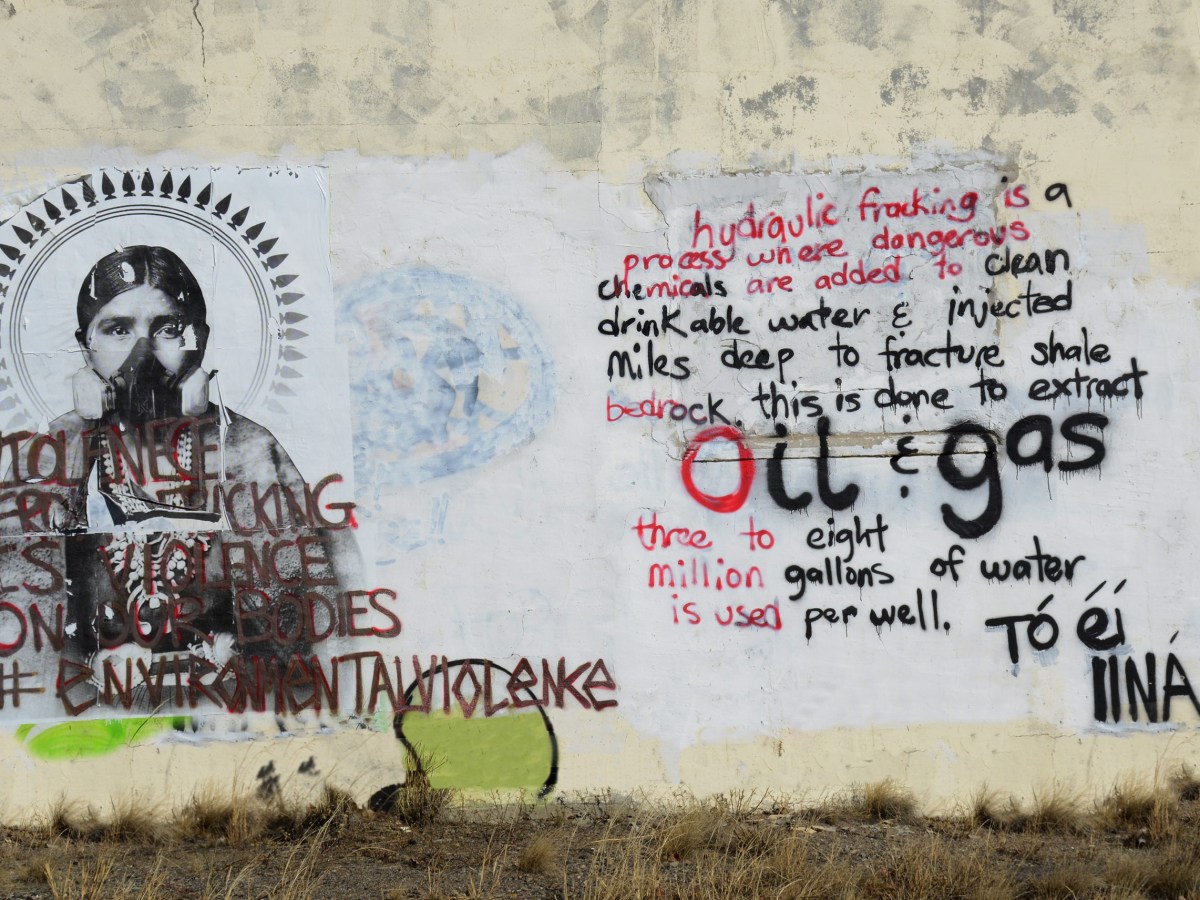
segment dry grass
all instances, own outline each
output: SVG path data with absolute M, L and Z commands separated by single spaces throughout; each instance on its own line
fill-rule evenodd
M 700 851 L 711 850 L 726 854 L 734 854 L 745 851 L 762 853 L 773 840 L 775 829 L 761 827 L 764 815 L 782 815 L 765 811 L 783 809 L 778 803 L 766 805 L 752 795 L 720 795 L 708 802 L 684 798 L 676 805 L 665 808 L 649 808 L 627 818 L 634 830 L 646 835 L 648 840 L 657 841 L 657 851 L 660 858 L 667 861 L 678 861 L 691 858 Z
M 107 817 L 60 800 L 51 805 L 38 829 L 0 842 L 0 895 L 115 898 L 126 900 L 172 895 L 188 884 L 193 895 L 215 900 L 251 896 L 273 900 L 302 900 L 333 895 L 453 897 L 554 896 L 567 900 L 733 900 L 737 898 L 876 900 L 895 897 L 1000 900 L 1097 897 L 1105 900 L 1200 899 L 1200 798 L 1191 801 L 1177 778 L 1168 789 L 1125 778 L 1094 804 L 1081 804 L 1078 795 L 1058 785 L 1038 792 L 1025 811 L 994 791 L 982 787 L 953 817 L 923 818 L 912 795 L 891 781 L 861 786 L 819 808 L 838 821 L 823 825 L 810 811 L 764 796 L 737 794 L 700 801 L 682 796 L 667 804 L 608 799 L 536 809 L 510 803 L 486 809 L 448 811 L 444 805 L 418 816 L 401 802 L 390 812 L 360 811 L 347 795 L 333 789 L 302 801 L 200 792 L 166 824 L 133 803 L 114 803 Z M 409 800 L 420 805 L 429 779 L 412 777 Z M 168 844 L 154 855 L 142 849 L 155 840 Z
M 1171 898 L 1195 898 L 1200 890 L 1200 861 L 1193 848 L 1176 845 L 1160 855 L 1150 854 L 1145 851 L 1115 851 L 1108 857 L 1104 872 L 1104 883 L 1110 887 L 1145 896 Z
M 911 820 L 916 816 L 917 806 L 915 798 L 910 791 L 889 778 L 873 783 L 855 786 L 843 806 L 843 811 L 853 817 L 868 821 L 883 821 L 887 820 L 906 821 Z
M 792 810 L 793 802 L 790 798 L 777 795 L 769 791 L 761 793 L 757 791 L 735 791 L 716 795 L 706 802 L 720 810 L 728 817 L 735 820 L 743 820 L 761 814 L 782 814 Z
M 1171 784 L 1179 800 L 1185 802 L 1194 802 L 1200 799 L 1200 777 L 1196 776 L 1192 768 L 1185 764 L 1180 769 L 1171 779 Z
M 203 896 L 204 900 L 232 900 L 246 895 L 244 886 L 253 872 L 253 866 L 244 866 L 235 874 L 232 867 L 226 868 L 222 885 L 214 884 L 214 877 L 216 873 L 208 871 Z
M 1106 830 L 1134 832 L 1145 841 L 1160 841 L 1174 834 L 1178 825 L 1178 802 L 1175 796 L 1164 789 L 1132 778 L 1126 778 L 1116 784 L 1108 796 L 1098 804 L 1096 815 L 1097 824 Z
M 448 789 L 433 788 L 424 770 L 409 771 L 405 782 L 397 791 L 391 811 L 402 821 L 409 825 L 426 826 L 432 824 L 441 819 L 454 799 L 454 792 Z
M 163 839 L 163 824 L 159 815 L 144 801 L 133 796 L 112 799 L 108 815 L 102 816 L 93 809 L 59 796 L 50 806 L 35 830 L 48 838 L 59 838 L 145 844 L 157 843 Z
M 660 834 L 659 855 L 664 860 L 684 860 L 712 843 L 726 819 L 718 808 L 704 805 L 696 805 L 683 811 L 680 815 L 670 818 L 659 827 Z
M 248 884 L 256 878 L 270 882 L 269 890 L 260 895 L 270 900 L 315 900 L 329 895 L 322 887 L 325 876 L 324 853 L 332 836 L 346 825 L 355 807 L 347 794 L 327 787 L 319 801 L 289 808 L 276 801 L 254 806 L 253 801 L 239 802 L 236 806 L 257 823 L 259 839 L 299 837 L 285 857 L 282 870 L 276 874 L 265 872 L 261 859 L 251 860 L 235 872 L 232 867 L 226 871 L 223 889 L 214 886 L 210 877 L 205 894 L 206 898 L 229 900 L 246 895 Z M 201 809 L 208 811 L 211 807 L 204 805 Z
M 328 836 L 328 830 L 334 820 L 330 819 L 303 841 L 298 842 L 288 855 L 278 883 L 266 896 L 271 900 L 315 900 L 328 895 L 320 889 L 324 874 L 320 871 L 323 848 Z
M 465 897 L 469 900 L 485 900 L 498 896 L 507 862 L 508 850 L 506 843 L 497 844 L 495 830 L 489 837 L 480 863 L 476 871 L 469 874 Z
M 326 786 L 314 802 L 290 802 L 276 798 L 263 804 L 257 811 L 262 832 L 285 837 L 297 837 L 305 834 L 319 832 L 323 834 L 337 833 L 344 827 L 357 806 L 349 795 L 338 789 Z
M 244 793 L 224 794 L 217 788 L 209 787 L 198 791 L 177 815 L 173 824 L 174 838 L 183 841 L 223 840 L 232 846 L 243 846 L 261 837 L 264 830 L 264 823 L 262 814 L 263 804 L 258 798 Z
M 113 800 L 111 806 L 111 813 L 106 820 L 98 824 L 96 837 L 103 841 L 142 844 L 159 842 L 163 836 L 161 817 L 143 800 L 134 796 Z
M 326 785 L 323 789 L 319 800 L 308 809 L 304 821 L 308 828 L 323 827 L 334 833 L 345 827 L 358 807 L 352 797 L 343 790 Z
M 130 879 L 116 876 L 115 872 L 117 860 L 111 857 L 93 859 L 70 864 L 64 872 L 56 873 L 52 865 L 47 863 L 44 872 L 44 878 L 54 900 L 96 900 L 101 897 L 110 900 L 154 900 L 169 895 L 164 857 L 158 855 L 147 877 L 137 885 Z
M 245 809 L 245 797 L 223 793 L 217 786 L 208 786 L 196 792 L 189 801 L 177 814 L 173 824 L 175 836 L 179 839 L 186 841 L 209 838 L 228 833 L 230 821 L 239 815 L 239 811 Z
M 1083 831 L 1089 823 L 1083 809 L 1080 794 L 1060 784 L 1056 784 L 1048 788 L 1033 791 L 1032 806 L 1026 811 L 1015 810 L 1009 826 L 1016 830 L 1038 832 L 1056 832 L 1074 834 Z
M 973 828 L 1001 828 L 1007 826 L 1013 817 L 1013 804 L 1010 798 L 1005 804 L 998 792 L 983 785 L 969 798 L 964 817 L 967 824 Z
M 761 826 L 758 840 L 746 842 L 727 852 L 713 850 L 712 834 L 694 824 L 699 820 L 694 813 L 688 817 L 687 834 L 708 837 L 708 846 L 691 846 L 694 863 L 687 881 L 673 881 L 668 868 L 656 865 L 652 848 L 632 834 L 625 839 L 608 839 L 576 892 L 564 891 L 564 896 L 589 900 L 615 900 L 619 898 L 687 897 L 697 900 L 732 900 L 750 897 L 786 898 L 790 900 L 841 900 L 845 898 L 910 898 L 914 900 L 947 900 L 961 897 L 976 900 L 1014 900 L 1020 893 L 982 844 L 963 854 L 939 837 L 924 835 L 886 853 L 883 859 L 866 865 L 828 846 L 819 846 L 811 836 L 775 825 Z
M 55 900 L 88 900 L 92 898 L 112 896 L 113 890 L 109 883 L 113 871 L 114 863 L 110 858 L 71 864 L 64 873 L 56 873 L 51 865 L 46 866 L 45 879 Z
M 838 853 L 820 852 L 807 835 L 799 835 L 775 828 L 770 838 L 757 842 L 757 847 L 741 847 L 732 854 L 707 853 L 696 867 L 694 876 L 683 896 L 731 900 L 735 898 L 767 896 L 803 900 L 810 898 L 856 898 L 861 871 L 852 861 Z
M 13 866 L 4 866 L 0 879 L 0 890 L 5 895 L 11 895 L 15 893 L 18 885 L 25 884 L 33 884 L 42 885 L 47 884 L 47 873 L 52 870 L 55 860 L 54 853 L 40 852 L 26 856 Z
M 574 900 L 638 900 L 661 897 L 662 866 L 660 856 L 643 840 L 633 836 L 626 839 L 606 837 L 596 849 L 588 869 L 581 883 L 572 891 L 563 893 Z
M 89 830 L 91 817 L 80 803 L 68 800 L 60 794 L 50 805 L 35 830 L 49 838 L 66 838 L 81 837 Z
M 418 748 L 409 748 L 406 760 L 406 779 L 388 798 L 385 808 L 400 818 L 402 822 L 410 825 L 427 826 L 440 820 L 454 801 L 457 792 L 443 788 L 433 788 L 428 775 L 444 765 L 444 760 L 438 760 L 426 754 Z
M 1077 898 L 1094 897 L 1105 885 L 1104 879 L 1089 867 L 1081 863 L 1062 867 L 1048 873 L 1033 876 L 1028 883 L 1027 894 L 1035 900 L 1073 900 Z
M 889 852 L 882 866 L 875 867 L 858 886 L 863 898 L 891 898 L 902 897 L 908 900 L 950 900 L 954 898 L 970 898 L 974 900 L 1015 900 L 1019 893 L 1004 872 L 996 866 L 985 845 L 956 852 L 945 839 L 938 836 L 922 836 Z
M 357 806 L 349 795 L 327 785 L 315 802 L 305 803 L 287 802 L 276 797 L 266 801 L 252 794 L 222 795 L 218 789 L 206 788 L 201 790 L 178 812 L 170 830 L 173 838 L 180 841 L 220 840 L 231 846 L 245 846 L 271 835 L 291 837 L 324 827 L 336 832 L 346 825 Z
M 554 871 L 558 868 L 561 851 L 561 841 L 558 834 L 551 832 L 535 835 L 523 848 L 517 858 L 516 866 L 520 871 L 533 874 L 546 874 Z

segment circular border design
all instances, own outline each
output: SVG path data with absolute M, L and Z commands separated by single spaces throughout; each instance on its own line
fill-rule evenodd
M 294 283 L 300 277 L 281 268 L 289 253 L 277 251 L 278 237 L 267 237 L 267 222 L 252 214 L 249 204 L 229 215 L 235 204 L 232 191 L 216 201 L 211 180 L 192 197 L 192 175 L 206 170 L 161 169 L 158 179 L 147 170 L 100 170 L 48 191 L 28 204 L 0 226 L 0 322 L 3 328 L 3 345 L 12 364 L 0 363 L 0 411 L 6 412 L 20 406 L 3 427 L 6 431 L 28 414 L 52 418 L 61 412 L 48 409 L 22 353 L 21 321 L 31 284 L 47 261 L 72 238 L 99 223 L 126 216 L 161 216 L 195 227 L 231 252 L 247 277 L 257 300 L 263 326 L 253 378 L 239 405 L 250 409 L 260 402 L 280 412 L 283 408 L 276 400 L 296 395 L 283 381 L 301 374 L 286 364 L 306 358 L 296 345 L 309 336 L 293 326 L 308 317 L 294 306 L 306 296 Z
M 50 417 L 57 414 L 46 406 L 27 367 L 22 345 L 20 322 L 29 290 L 43 265 L 52 257 L 53 253 L 79 232 L 107 220 L 128 216 L 161 216 L 192 224 L 205 225 L 204 220 L 188 212 L 153 206 L 131 205 L 99 212 L 91 220 L 80 220 L 50 240 L 26 271 L 17 288 L 9 313 L 6 317 L 12 366 L 40 412 Z M 241 249 L 219 230 L 204 227 L 204 233 L 214 237 L 232 251 L 253 286 L 265 326 L 259 344 L 259 355 L 253 378 L 242 405 L 251 408 L 259 398 L 271 364 L 271 346 L 269 338 L 269 324 L 273 318 L 266 293 L 259 279 Z

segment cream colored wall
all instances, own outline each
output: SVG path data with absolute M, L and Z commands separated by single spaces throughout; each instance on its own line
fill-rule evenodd
M 1184 250 L 1196 225 L 1189 170 L 1196 104 L 1196 8 L 1187 2 L 938 3 L 634 3 L 630 2 L 398 3 L 209 2 L 160 4 L 11 2 L 0 32 L 6 70 L 5 169 L 78 164 L 105 150 L 125 149 L 130 158 L 177 150 L 208 159 L 247 158 L 314 160 L 347 148 L 372 156 L 464 156 L 471 152 L 503 154 L 529 143 L 545 146 L 563 171 L 598 171 L 608 181 L 638 180 L 647 172 L 707 166 L 729 172 L 867 155 L 902 156 L 927 141 L 990 150 L 1015 160 L 1029 181 L 1069 180 L 1087 188 L 1089 202 L 1119 220 L 1145 224 L 1159 264 L 1189 281 L 1199 264 Z
M 994 153 L 1017 180 L 1039 186 L 1062 180 L 1086 214 L 1144 231 L 1149 280 L 1181 290 L 1193 305 L 1200 268 L 1200 184 L 1193 167 L 1200 98 L 1200 16 L 1191 2 L 988 2 L 644 2 L 562 0 L 494 2 L 294 2 L 52 3 L 12 0 L 0 4 L 0 106 L 7 118 L 0 141 L 0 185 L 11 209 L 57 181 L 93 167 L 170 161 L 194 164 L 321 164 L 330 166 L 335 283 L 347 282 L 387 252 L 340 247 L 338 233 L 354 216 L 339 188 L 379 161 L 415 166 L 442 157 L 487 170 L 487 158 L 515 153 L 554 184 L 597 182 L 635 207 L 643 178 L 660 173 L 851 169 L 943 150 Z M 720 737 L 720 723 L 666 751 L 627 718 L 624 698 L 618 711 L 557 713 L 561 790 L 668 790 L 679 783 L 700 793 L 750 786 L 812 794 L 889 776 L 905 780 L 937 806 L 986 782 L 1022 794 L 1056 779 L 1096 790 L 1128 770 L 1150 775 L 1200 758 L 1194 729 L 1123 736 L 1054 726 L 1038 715 L 984 724 L 942 723 L 931 704 L 927 723 Z M 340 762 L 331 779 L 359 793 L 402 776 L 393 737 L 383 734 L 261 739 L 241 745 L 133 747 L 96 762 L 34 764 L 13 741 L 0 745 L 11 778 L 4 813 L 24 817 L 65 788 L 98 803 L 124 785 L 181 800 L 200 782 L 241 783 L 268 759 L 300 763 L 313 752 Z M 1181 490 L 1196 491 L 1196 467 L 1191 460 Z M 1176 425 L 1194 436 L 1195 422 Z

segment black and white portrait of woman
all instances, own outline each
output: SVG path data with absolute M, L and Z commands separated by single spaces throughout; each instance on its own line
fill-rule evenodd
M 120 248 L 98 260 L 81 283 L 76 300 L 76 338 L 84 364 L 70 377 L 74 407 L 50 423 L 45 435 L 27 443 L 26 469 L 54 475 L 40 482 L 51 532 L 61 535 L 68 600 L 65 653 L 92 674 L 89 685 L 102 697 L 106 670 L 141 673 L 136 704 L 143 709 L 161 699 L 145 688 L 167 666 L 167 680 L 197 682 L 196 661 L 211 666 L 210 690 L 220 696 L 220 672 L 231 673 L 230 661 L 278 664 L 326 636 L 336 616 L 339 588 L 351 580 L 355 551 L 346 529 L 353 505 L 327 502 L 319 485 L 307 484 L 282 445 L 268 429 L 224 405 L 218 373 L 204 365 L 211 334 L 205 296 L 189 267 L 168 247 L 140 245 Z M 80 705 L 81 689 L 74 692 L 71 704 Z

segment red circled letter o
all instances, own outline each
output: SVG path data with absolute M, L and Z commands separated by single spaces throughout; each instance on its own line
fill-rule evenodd
M 740 509 L 747 499 L 755 474 L 755 462 L 751 452 L 744 442 L 742 433 L 735 427 L 728 425 L 719 425 L 701 431 L 692 437 L 682 458 L 681 467 L 682 480 L 687 491 L 698 503 L 716 512 L 731 513 Z M 739 451 L 739 485 L 733 492 L 723 495 L 711 495 L 702 491 L 696 486 L 692 474 L 692 466 L 701 447 L 713 440 L 724 439 L 736 444 Z

